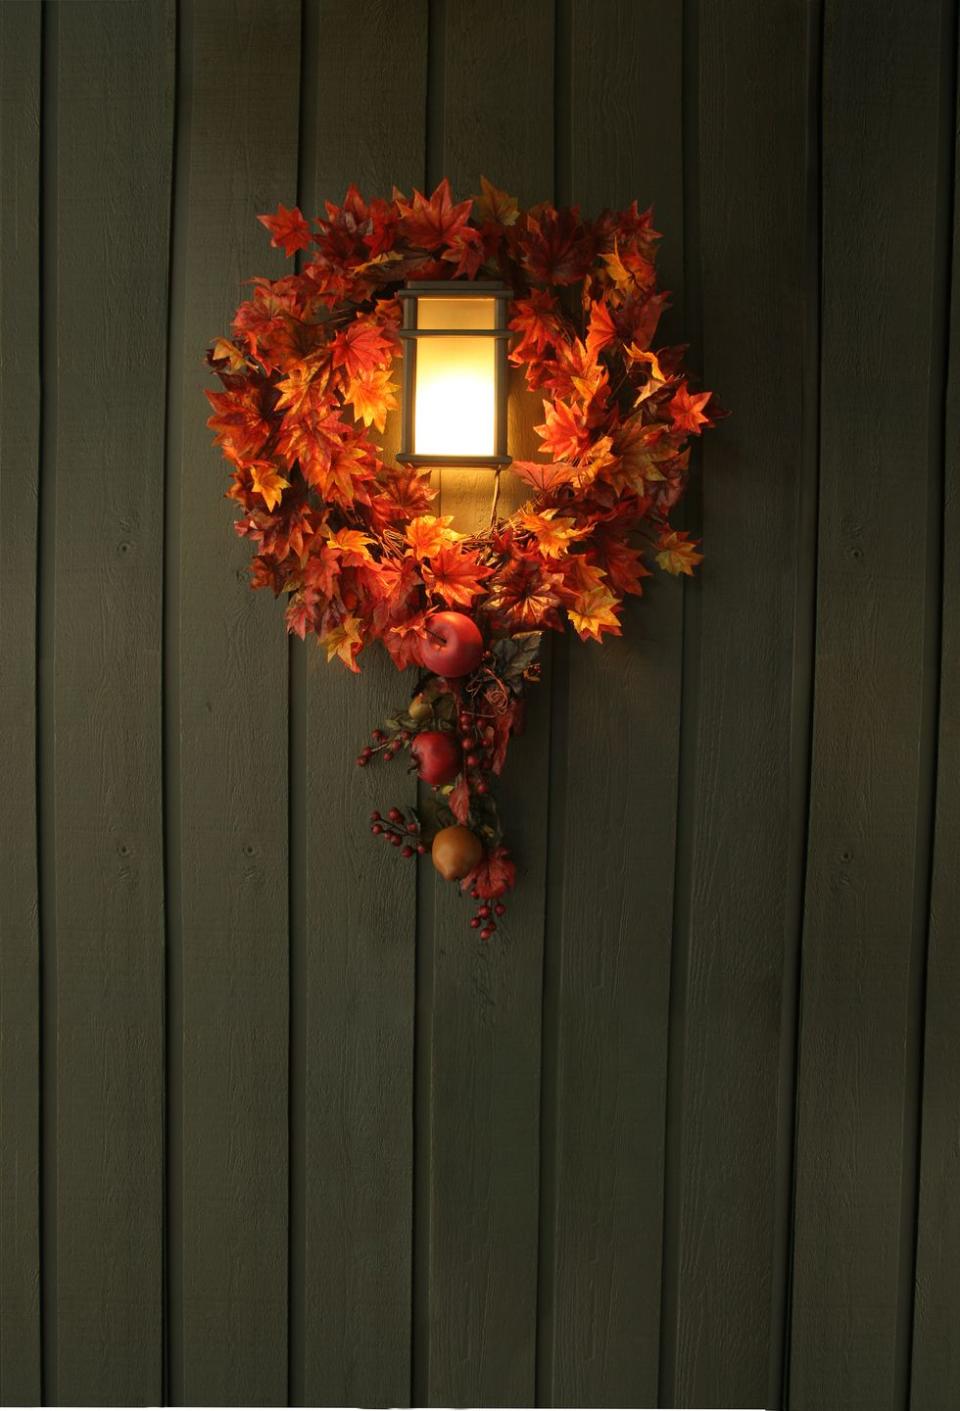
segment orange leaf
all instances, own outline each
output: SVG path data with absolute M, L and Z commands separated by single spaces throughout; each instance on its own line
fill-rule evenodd
M 261 495 L 267 507 L 271 511 L 279 504 L 282 497 L 282 490 L 289 487 L 290 482 L 278 473 L 270 462 L 258 461 L 253 463 L 250 467 L 254 490 Z
M 390 380 L 390 369 L 382 369 L 351 379 L 344 391 L 344 401 L 353 405 L 355 417 L 361 419 L 367 427 L 373 422 L 379 431 L 384 431 L 387 411 L 396 409 L 398 404 L 394 394 L 398 388 Z
M 692 576 L 694 567 L 703 560 L 703 555 L 696 551 L 696 542 L 689 542 L 686 531 L 664 531 L 659 538 L 656 561 L 664 570 L 674 575 L 681 574 Z
M 505 226 L 513 226 L 518 219 L 519 209 L 517 199 L 492 185 L 485 176 L 480 176 L 482 195 L 474 198 L 474 205 L 477 217 L 482 221 L 490 220 Z
M 428 200 L 418 190 L 414 190 L 412 201 L 408 201 L 401 193 L 396 193 L 396 203 L 401 217 L 400 228 L 412 244 L 426 250 L 433 250 L 452 242 L 469 218 L 472 204 L 470 200 L 454 205 L 449 181 L 444 177 Z
M 452 606 L 469 606 L 473 598 L 483 591 L 483 580 L 489 577 L 492 570 L 478 561 L 474 555 L 453 545 L 448 545 L 440 550 L 431 560 L 429 567 L 423 569 L 424 580 L 430 590 L 439 595 Z
M 348 613 L 341 622 L 330 630 L 322 640 L 326 650 L 328 663 L 337 655 L 351 671 L 359 672 L 355 659 L 362 645 L 362 625 L 360 619 Z
M 675 431 L 684 431 L 700 436 L 700 426 L 709 424 L 709 417 L 703 413 L 703 409 L 710 401 L 712 393 L 708 392 L 696 395 L 691 395 L 685 383 L 677 391 L 668 405 Z
M 583 536 L 588 531 L 577 527 L 574 519 L 565 517 L 556 518 L 558 510 L 551 508 L 538 513 L 523 511 L 518 516 L 523 527 L 535 535 L 540 551 L 545 558 L 558 558 L 568 551 L 570 543 Z
M 599 585 L 579 597 L 574 604 L 568 607 L 568 617 L 581 639 L 585 640 L 589 637 L 599 641 L 604 630 L 614 635 L 620 635 L 620 625 L 614 609 L 620 604 L 618 598 L 605 587 Z
M 312 238 L 310 228 L 298 207 L 288 209 L 279 203 L 275 215 L 258 215 L 258 219 L 271 233 L 271 245 L 276 248 L 282 247 L 286 256 L 290 258 L 296 251 L 308 248 Z
M 446 545 L 459 541 L 463 536 L 448 527 L 454 516 L 444 516 L 422 515 L 413 519 L 406 528 L 405 536 L 416 558 L 420 560 L 433 558 Z

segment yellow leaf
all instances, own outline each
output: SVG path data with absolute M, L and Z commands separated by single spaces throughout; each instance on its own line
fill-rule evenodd
M 696 552 L 696 544 L 689 541 L 686 531 L 669 531 L 662 534 L 658 542 L 659 551 L 656 555 L 656 561 L 664 570 L 674 575 L 681 574 L 692 576 L 694 567 L 703 560 L 703 555 Z
M 359 671 L 355 658 L 362 645 L 362 625 L 360 619 L 349 614 L 322 639 L 326 651 L 328 664 L 337 655 L 349 669 L 355 672 Z
M 620 625 L 614 610 L 619 601 L 616 596 L 605 587 L 600 586 L 591 589 L 577 598 L 575 604 L 568 608 L 568 617 L 580 637 L 585 640 L 589 637 L 600 642 L 603 629 L 614 635 L 620 635 Z
M 268 510 L 272 512 L 275 507 L 279 504 L 282 497 L 282 490 L 289 487 L 290 482 L 278 473 L 270 462 L 253 462 L 250 468 L 254 490 L 262 496 Z
M 547 558 L 559 558 L 566 552 L 570 543 L 583 536 L 586 530 L 577 528 L 574 519 L 564 517 L 556 518 L 557 510 L 551 508 L 538 513 L 524 511 L 520 513 L 519 518 L 523 527 L 535 535 L 540 552 Z
M 445 516 L 421 515 L 411 520 L 405 532 L 405 536 L 417 560 L 432 558 L 446 545 L 454 543 L 463 538 L 461 534 L 449 528 L 453 516 Z
M 397 385 L 391 382 L 389 369 L 381 369 L 360 375 L 350 380 L 344 391 L 344 401 L 353 405 L 355 418 L 363 421 L 367 427 L 373 422 L 379 431 L 384 431 L 387 411 L 396 409 L 398 405 L 395 395 Z

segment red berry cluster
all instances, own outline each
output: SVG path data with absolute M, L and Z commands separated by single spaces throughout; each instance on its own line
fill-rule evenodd
M 410 858 L 418 854 L 423 856 L 427 851 L 427 847 L 420 839 L 420 829 L 418 820 L 412 812 L 405 813 L 397 807 L 391 807 L 385 817 L 375 810 L 370 814 L 370 830 L 373 835 L 381 837 L 393 846 L 400 849 L 400 855 L 405 858 Z
M 493 917 L 502 918 L 506 912 L 506 906 L 501 902 L 497 902 L 492 906 L 484 901 L 470 921 L 471 929 L 479 929 L 481 939 L 485 941 L 490 939 L 498 927 Z M 480 894 L 475 890 L 470 893 L 473 900 L 479 900 Z
M 384 762 L 390 762 L 404 745 L 408 743 L 411 737 L 410 732 L 406 730 L 400 730 L 391 735 L 378 728 L 372 731 L 371 736 L 373 743 L 364 747 L 356 758 L 356 765 L 363 768 L 378 754 L 382 755 Z
M 492 759 L 492 747 L 481 739 L 479 717 L 463 709 L 459 715 L 460 743 L 463 753 L 463 771 L 471 791 L 481 796 L 489 793 L 489 785 L 484 775 L 483 770 L 489 770 Z

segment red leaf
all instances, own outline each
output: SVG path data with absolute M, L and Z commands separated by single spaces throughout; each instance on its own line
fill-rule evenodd
M 418 191 L 414 190 L 412 202 L 398 192 L 395 200 L 400 214 L 400 229 L 413 245 L 426 250 L 434 250 L 445 244 L 450 244 L 465 226 L 470 215 L 472 204 L 470 200 L 454 205 L 449 181 L 444 177 L 429 200 Z
M 464 877 L 461 882 L 461 890 L 468 893 L 475 891 L 485 900 L 501 897 L 515 886 L 516 878 L 516 868 L 510 857 L 508 849 L 501 845 L 488 852 L 475 869 Z
M 330 345 L 333 365 L 344 369 L 347 377 L 353 379 L 370 374 L 379 369 L 387 367 L 392 360 L 396 346 L 395 340 L 383 332 L 381 326 L 364 318 L 357 318 L 350 325 L 335 336 Z
M 469 816 L 470 800 L 470 791 L 465 776 L 461 774 L 447 798 L 448 803 L 455 817 L 460 824 L 466 824 Z
M 474 554 L 462 550 L 457 546 L 449 545 L 442 548 L 423 569 L 423 577 L 429 589 L 440 596 L 452 606 L 469 606 L 473 598 L 483 591 L 483 580 L 489 577 L 492 570 L 479 562 Z
M 577 468 L 567 462 L 547 463 L 528 461 L 514 461 L 511 465 L 511 471 L 540 492 L 545 494 L 556 488 L 573 480 L 577 474 Z
M 310 227 L 297 206 L 288 209 L 279 203 L 275 215 L 258 215 L 258 220 L 272 233 L 271 245 L 277 248 L 282 247 L 286 256 L 290 258 L 296 251 L 308 248 L 311 241 Z

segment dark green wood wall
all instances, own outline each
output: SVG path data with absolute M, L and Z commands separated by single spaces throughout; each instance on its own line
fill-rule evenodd
M 957 31 L 949 0 L 88 0 L 0 2 L 0 683 L 0 1399 L 3 1403 L 789 1407 L 797 1411 L 953 1411 L 960 1402 L 960 300 L 953 282 Z M 466 195 L 484 174 L 530 202 L 655 203 L 672 306 L 667 329 L 734 413 L 705 443 L 684 521 L 704 538 L 707 560 L 695 583 L 656 582 L 604 649 L 558 640 L 503 789 L 525 875 L 496 940 L 478 943 L 450 891 L 371 846 L 364 821 L 386 784 L 350 765 L 359 739 L 405 688 L 388 663 L 372 659 L 358 682 L 285 637 L 275 603 L 250 592 L 204 415 L 202 355 L 253 275 L 282 269 L 254 215 L 297 199 L 311 213 L 353 181 L 370 194 L 450 179 Z M 442 509 L 469 518 L 487 492 L 481 477 L 443 473 Z M 530 408 L 515 400 L 513 447 L 530 445 Z

